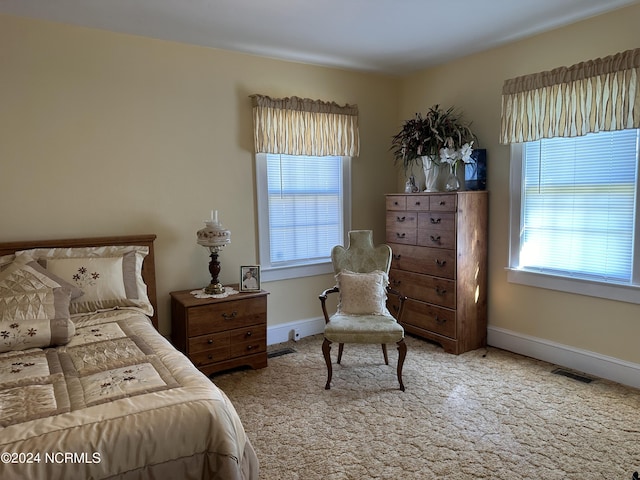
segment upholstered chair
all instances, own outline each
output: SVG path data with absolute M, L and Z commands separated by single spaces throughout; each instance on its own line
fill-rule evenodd
M 355 230 L 349 232 L 349 246 L 334 246 L 331 256 L 336 278 L 336 286 L 326 290 L 319 296 L 325 320 L 324 338 L 322 349 L 328 373 L 325 389 L 330 389 L 332 377 L 332 365 L 330 353 L 332 343 L 339 343 L 337 364 L 341 363 L 345 343 L 378 344 L 382 346 L 385 365 L 389 364 L 386 344 L 396 343 L 399 351 L 397 370 L 397 376 L 401 391 L 405 390 L 402 378 L 402 370 L 407 350 L 404 338 L 404 329 L 390 313 L 386 306 L 387 293 L 399 296 L 398 319 L 402 312 L 405 297 L 388 287 L 388 273 L 391 265 L 392 251 L 388 245 L 373 246 L 373 234 L 371 230 Z M 329 316 L 326 304 L 327 296 L 333 293 L 339 293 L 338 307 L 335 314 Z

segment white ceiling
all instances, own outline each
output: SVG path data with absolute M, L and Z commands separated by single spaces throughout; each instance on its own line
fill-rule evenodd
M 237 51 L 282 59 L 342 68 L 397 74 L 407 73 L 590 17 L 634 3 L 640 0 L 0 0 L 0 13 L 37 18 L 130 34 Z

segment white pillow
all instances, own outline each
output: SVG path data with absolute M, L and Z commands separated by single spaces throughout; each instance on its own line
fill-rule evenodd
M 84 292 L 84 296 L 71 300 L 70 311 L 72 315 L 90 313 L 118 308 L 135 308 L 150 316 L 153 315 L 153 308 L 147 295 L 147 287 L 142 278 L 142 265 L 145 257 L 148 253 L 148 247 L 138 246 L 106 246 L 104 247 L 88 247 L 35 249 L 16 252 L 16 255 L 30 255 L 37 259 L 46 269 L 64 280 L 77 286 Z
M 335 276 L 340 292 L 340 298 L 338 306 L 338 313 L 344 314 L 367 315 L 389 315 L 386 305 L 387 296 L 386 293 L 386 287 L 388 284 L 388 277 L 385 272 L 378 270 L 368 273 L 356 273 L 344 270 L 339 273 Z

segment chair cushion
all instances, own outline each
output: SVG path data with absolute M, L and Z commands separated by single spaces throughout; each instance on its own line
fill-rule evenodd
M 404 338 L 404 329 L 392 316 L 372 315 L 348 315 L 336 313 L 325 326 L 324 336 L 328 341 L 339 343 L 375 343 L 379 344 L 394 343 L 398 342 Z
M 386 307 L 386 287 L 388 284 L 388 277 L 386 273 L 378 270 L 368 273 L 356 273 L 344 270 L 339 273 L 335 276 L 340 293 L 340 297 L 337 312 L 343 314 L 380 315 L 390 315 Z

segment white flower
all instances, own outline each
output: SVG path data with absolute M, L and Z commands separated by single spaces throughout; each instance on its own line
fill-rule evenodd
M 440 158 L 442 163 L 446 163 L 452 165 L 457 162 L 458 158 L 459 151 L 451 148 L 442 148 L 440 151 Z
M 472 162 L 471 157 L 473 151 L 472 144 L 473 146 L 473 141 L 469 143 L 465 143 L 461 148 L 460 151 L 460 157 L 463 163 L 470 163 Z

